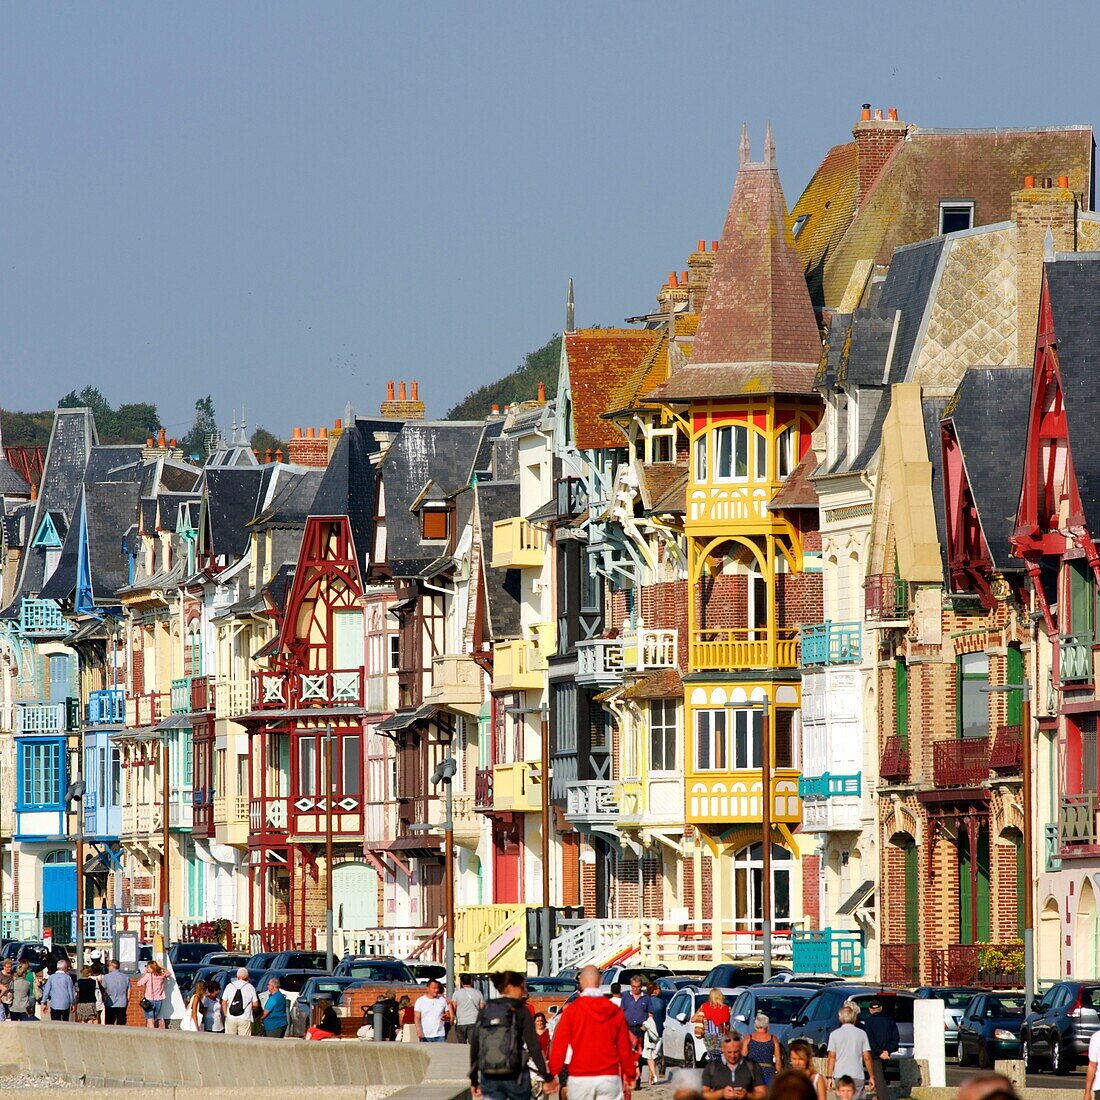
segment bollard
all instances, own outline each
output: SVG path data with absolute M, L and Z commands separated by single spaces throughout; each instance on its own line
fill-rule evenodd
M 1006 1060 L 997 1060 L 994 1067 L 996 1072 L 1002 1074 L 1010 1080 L 1018 1092 L 1026 1087 L 1026 1062 L 1021 1059 L 1008 1059 Z

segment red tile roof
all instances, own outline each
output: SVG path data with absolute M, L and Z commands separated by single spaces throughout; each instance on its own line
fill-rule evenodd
M 601 419 L 603 413 L 610 410 L 611 396 L 640 365 L 657 343 L 661 334 L 658 330 L 609 328 L 580 330 L 565 333 L 566 358 L 571 396 L 574 439 L 577 447 L 583 450 L 626 446 L 626 439 L 614 423 Z

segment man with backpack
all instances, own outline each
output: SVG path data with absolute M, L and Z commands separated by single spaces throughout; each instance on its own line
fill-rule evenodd
M 499 996 L 481 1007 L 470 1037 L 470 1080 L 474 1097 L 483 1097 L 487 1100 L 531 1100 L 532 1086 L 528 1062 L 532 1063 L 543 1083 L 543 1091 L 549 1094 L 557 1090 L 557 1082 L 548 1072 L 526 999 L 523 976 L 515 972 L 505 971 L 490 976 Z
M 226 1034 L 234 1036 L 251 1036 L 253 1017 L 260 1007 L 256 990 L 250 981 L 247 968 L 242 967 L 237 970 L 237 978 L 226 986 L 222 1000 L 222 1007 Z

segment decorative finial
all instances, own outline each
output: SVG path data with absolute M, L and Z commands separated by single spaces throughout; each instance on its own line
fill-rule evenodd
M 575 316 L 574 293 L 574 287 L 572 278 L 568 278 L 567 292 L 566 315 L 566 331 L 571 332 L 575 331 Z
M 1044 262 L 1053 262 L 1055 258 L 1055 251 L 1052 230 L 1048 225 L 1044 237 Z
M 743 167 L 749 162 L 750 156 L 750 147 L 747 124 L 743 121 L 739 146 L 739 166 Z
M 775 168 L 775 146 L 770 119 L 767 123 L 764 146 L 764 163 L 767 168 Z

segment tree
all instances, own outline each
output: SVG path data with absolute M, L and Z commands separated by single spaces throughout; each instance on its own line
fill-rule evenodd
M 548 395 L 552 396 L 556 392 L 561 352 L 561 336 L 555 335 L 541 347 L 526 355 L 524 363 L 502 378 L 476 389 L 446 414 L 446 418 L 452 420 L 478 420 L 489 414 L 494 403 L 501 408 L 513 402 L 536 399 L 538 382 L 545 383 Z
M 285 458 L 287 451 L 286 443 L 264 427 L 258 425 L 251 437 L 250 443 L 253 450 L 258 453 L 261 461 L 263 461 L 266 451 L 270 450 L 274 456 L 275 451 L 281 450 Z
M 104 439 L 105 442 L 133 442 L 144 441 L 151 437 L 155 438 L 162 425 L 155 405 L 147 402 L 120 404 L 114 415 L 118 439 Z
M 208 441 L 211 436 L 217 437 L 216 417 L 212 396 L 208 394 L 196 401 L 194 422 L 191 429 L 180 442 L 185 454 L 203 457 L 208 453 Z

